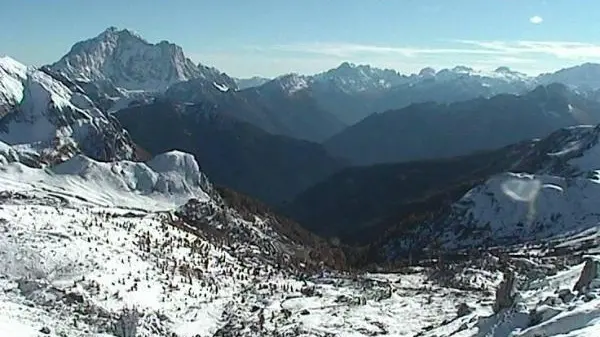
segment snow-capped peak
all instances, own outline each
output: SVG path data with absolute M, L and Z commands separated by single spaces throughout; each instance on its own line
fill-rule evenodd
M 202 66 L 197 66 L 183 54 L 183 50 L 180 46 L 164 41 L 154 44 L 148 42 L 136 33 L 125 29 L 119 30 L 115 27 L 110 27 L 96 37 L 76 43 L 67 54 L 51 66 L 51 69 L 72 79 L 85 82 L 94 81 L 110 81 L 117 87 L 129 90 L 140 90 L 161 92 L 174 83 L 196 78 L 215 78 L 215 73 L 221 75 L 214 69 Z M 233 80 L 228 81 L 216 80 L 216 82 L 230 86 Z
M 573 87 L 587 89 L 600 89 L 600 64 L 594 63 L 585 63 L 577 66 L 562 69 L 553 73 L 540 74 L 537 78 L 538 82 L 543 84 L 556 83 L 562 83 L 570 87 Z
M 524 73 L 513 70 L 506 66 L 501 66 L 497 68 L 491 73 L 493 77 L 494 76 L 504 78 L 509 81 L 520 81 L 533 82 L 534 80 L 533 78 L 528 75 Z
M 13 74 L 23 79 L 26 75 L 27 67 L 19 62 L 8 56 L 2 56 L 0 59 L 0 69 L 6 74 Z
M 314 79 L 317 83 L 333 85 L 345 92 L 352 93 L 375 90 L 386 89 L 404 82 L 407 78 L 401 75 L 396 71 L 389 69 L 382 69 L 374 68 L 368 65 L 358 65 L 347 62 L 343 62 L 338 67 L 322 73 L 314 75 Z
M 27 67 L 15 60 L 7 56 L 0 57 L 0 116 L 7 112 L 10 108 L 19 103 L 20 103 L 23 97 L 23 81 L 27 75 Z
M 129 37 L 141 40 L 147 43 L 148 43 L 140 34 L 132 30 L 128 29 L 119 29 L 118 27 L 114 26 L 110 26 L 98 36 L 106 39 L 115 40 L 119 38 L 120 37 Z
M 453 68 L 452 69 L 453 72 L 458 73 L 467 74 L 471 74 L 475 71 L 474 70 L 473 68 L 461 65 L 458 65 Z
M 308 88 L 311 80 L 311 78 L 307 76 L 300 75 L 296 73 L 292 73 L 277 77 L 273 82 L 277 84 L 280 89 L 290 95 L 302 90 Z

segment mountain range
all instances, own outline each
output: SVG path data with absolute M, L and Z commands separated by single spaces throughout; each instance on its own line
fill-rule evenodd
M 545 135 L 561 127 L 599 122 L 598 108 L 599 86 L 592 80 L 600 67 L 591 63 L 533 77 L 502 67 L 486 73 L 462 66 L 439 70 L 424 68 L 418 74 L 404 75 L 392 70 L 344 62 L 339 67 L 313 75 L 288 74 L 273 78 L 237 79 L 211 67 L 195 63 L 185 56 L 181 47 L 169 42 L 150 43 L 134 32 L 110 27 L 96 37 L 76 43 L 58 62 L 36 69 L 30 69 L 11 59 L 4 58 L 0 107 L 4 135 L 0 140 L 46 162 L 59 162 L 79 152 L 99 160 L 142 159 L 173 149 L 188 151 L 193 154 L 216 182 L 256 197 L 278 208 L 294 202 L 294 198 L 345 167 L 463 156 L 477 151 L 493 149 Z M 32 102 L 24 94 L 36 86 L 31 79 L 41 77 L 57 88 L 48 90 L 51 102 Z M 31 124 L 30 137 L 19 131 L 24 120 Z M 83 125 L 87 131 L 78 131 Z
M 522 95 L 502 94 L 487 98 L 478 98 L 452 103 L 437 103 L 433 102 L 414 104 L 404 108 L 371 115 L 360 122 L 347 128 L 324 143 L 327 149 L 334 155 L 345 158 L 358 165 L 364 165 L 458 156 L 481 150 L 490 150 L 528 139 L 542 137 L 559 128 L 582 124 L 600 124 L 600 103 L 569 89 L 564 84 L 551 84 L 544 86 L 540 86 Z
M 335 181 L 349 172 L 369 172 L 370 167 L 338 172 L 348 166 L 406 162 L 447 158 L 495 149 L 546 135 L 557 129 L 574 125 L 600 123 L 598 92 L 600 85 L 593 80 L 600 67 L 592 63 L 533 77 L 502 67 L 486 73 L 462 66 L 437 71 L 428 67 L 416 74 L 404 75 L 392 70 L 344 62 L 339 67 L 313 75 L 286 74 L 272 79 L 256 77 L 248 80 L 236 79 L 214 68 L 193 62 L 185 56 L 181 47 L 166 41 L 153 44 L 131 31 L 110 27 L 96 37 L 76 43 L 58 62 L 36 69 L 27 67 L 9 58 L 2 58 L 1 141 L 16 149 L 21 157 L 51 165 L 81 153 L 98 160 L 142 160 L 172 149 L 191 152 L 216 182 L 256 197 L 309 223 L 305 225 L 318 232 L 341 235 L 340 231 L 321 228 L 319 216 L 306 220 L 304 207 L 314 208 L 309 200 L 319 200 L 321 184 L 332 184 L 334 193 L 344 190 Z M 379 212 L 374 210 L 368 217 L 348 217 L 349 223 L 363 223 Z M 351 173 L 359 180 L 371 181 L 371 173 Z
M 597 336 L 600 313 L 600 248 L 597 203 L 600 198 L 600 83 L 596 80 L 600 65 L 587 64 L 533 77 L 502 67 L 488 73 L 461 66 L 437 71 L 427 68 L 414 75 L 348 63 L 316 75 L 285 74 L 272 79 L 238 79 L 188 59 L 181 48 L 169 42 L 150 43 L 133 32 L 112 27 L 94 38 L 77 43 L 58 62 L 34 69 L 8 57 L 0 57 L 0 233 L 0 331 L 13 336 L 317 336 L 536 336 Z
M 376 112 L 402 108 L 411 104 L 432 101 L 447 103 L 506 93 L 520 94 L 532 90 L 537 86 L 560 82 L 571 88 L 579 88 L 586 91 L 600 89 L 599 85 L 592 80 L 600 70 L 600 66 L 588 64 L 534 77 L 517 72 L 505 67 L 498 67 L 495 71 L 484 72 L 461 66 L 437 71 L 431 68 L 422 69 L 418 74 L 404 75 L 389 69 L 382 69 L 345 62 L 338 67 L 315 75 L 288 74 L 271 79 L 257 77 L 246 80 L 233 78 L 218 70 L 201 64 L 196 65 L 185 56 L 181 47 L 165 41 L 153 45 L 134 32 L 111 27 L 94 38 L 76 43 L 66 55 L 49 67 L 57 73 L 62 74 L 83 86 L 91 86 L 102 99 L 120 107 L 130 104 L 142 95 L 158 96 L 176 83 L 178 88 L 172 88 L 170 97 L 177 92 L 179 100 L 203 101 L 210 100 L 220 104 L 234 96 L 241 101 L 250 100 L 249 104 L 255 109 L 268 110 L 263 118 L 248 118 L 248 121 L 270 132 L 315 141 L 320 141 L 339 132 L 341 128 L 351 125 Z M 301 115 L 307 115 L 316 123 L 295 126 Z M 297 105 L 305 105 L 302 109 L 281 121 L 288 109 L 292 109 Z M 323 131 L 316 134 L 310 129 L 324 121 Z M 284 101 L 284 103 L 266 108 L 264 101 Z M 254 94 L 243 92 L 255 88 L 260 98 L 247 98 Z

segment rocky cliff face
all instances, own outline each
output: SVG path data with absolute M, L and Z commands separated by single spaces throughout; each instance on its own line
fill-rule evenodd
M 114 118 L 101 110 L 86 94 L 82 88 L 64 78 L 57 77 L 38 69 L 29 69 L 13 60 L 3 59 L 1 69 L 11 68 L 16 71 L 0 73 L 2 83 L 11 83 L 2 90 L 6 112 L 0 119 L 0 141 L 19 149 L 24 152 L 34 154 L 44 161 L 50 162 L 63 161 L 78 153 L 82 153 L 99 160 L 134 159 L 134 145 L 128 135 Z

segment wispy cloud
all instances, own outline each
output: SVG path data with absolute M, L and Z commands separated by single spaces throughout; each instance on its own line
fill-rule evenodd
M 543 22 L 543 18 L 539 16 L 535 15 L 537 16 L 534 16 L 530 17 L 529 21 L 531 22 L 529 23 L 536 24 L 541 24 Z
M 416 57 L 430 55 L 441 55 L 462 54 L 475 55 L 518 56 L 529 55 L 533 56 L 542 54 L 562 59 L 600 59 L 600 44 L 564 41 L 492 41 L 470 40 L 454 40 L 452 47 L 416 47 L 406 46 L 402 47 L 345 43 L 301 43 L 278 45 L 267 47 L 254 47 L 260 51 L 270 51 L 287 52 L 296 54 L 300 53 L 322 55 L 334 57 L 346 57 L 376 55 L 384 55 L 410 57 Z
M 385 55 L 398 55 L 408 57 L 414 57 L 422 55 L 447 54 L 494 54 L 498 52 L 481 48 L 430 48 L 408 47 L 398 47 L 374 45 L 343 43 L 300 43 L 294 44 L 277 45 L 265 48 L 272 50 L 295 53 L 303 53 L 316 54 L 340 57 L 345 57 L 370 54 Z
M 589 43 L 562 41 L 517 41 L 513 42 L 501 41 L 486 41 L 460 40 L 459 42 L 466 45 L 478 47 L 488 51 L 492 51 L 497 54 L 508 55 L 546 55 L 555 57 L 561 59 L 579 60 L 588 59 L 600 59 L 600 45 Z

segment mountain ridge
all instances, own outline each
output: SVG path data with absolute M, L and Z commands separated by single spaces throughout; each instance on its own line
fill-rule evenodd
M 155 154 L 174 149 L 178 149 L 194 154 L 203 167 L 215 182 L 256 197 L 273 205 L 278 204 L 344 166 L 345 162 L 329 155 L 319 144 L 284 136 L 271 134 L 249 123 L 244 122 L 227 114 L 210 104 L 182 104 L 169 101 L 157 101 L 151 105 L 133 107 L 116 112 L 116 116 L 138 144 L 151 153 Z M 173 134 L 172 130 L 181 130 Z M 145 122 L 139 121 L 145 117 Z
M 480 150 L 497 148 L 528 139 L 543 136 L 559 128 L 580 124 L 592 124 L 600 122 L 600 103 L 569 89 L 563 84 L 553 84 L 546 86 L 539 86 L 523 95 L 502 94 L 488 98 L 479 98 L 447 104 L 433 102 L 414 104 L 404 108 L 371 115 L 360 122 L 349 127 L 325 142 L 326 148 L 334 155 L 345 158 L 358 165 L 417 160 L 431 158 L 450 157 Z

